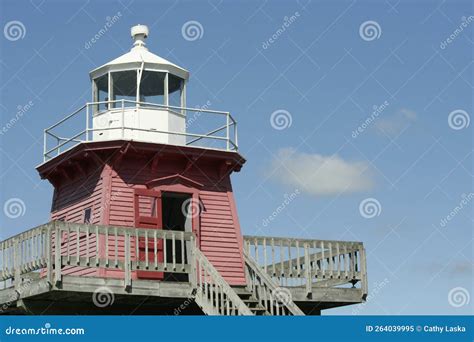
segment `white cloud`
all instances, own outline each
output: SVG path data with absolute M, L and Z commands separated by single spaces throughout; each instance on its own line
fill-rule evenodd
M 388 135 L 393 137 L 399 135 L 408 125 L 416 120 L 417 116 L 416 112 L 408 109 L 401 109 L 393 115 L 389 117 L 384 118 L 380 118 L 376 121 L 375 126 L 378 132 L 383 134 Z
M 310 154 L 298 152 L 292 148 L 286 148 L 278 150 L 276 157 L 272 160 L 271 170 L 273 179 L 283 184 L 297 188 L 301 191 L 313 195 L 330 195 L 342 193 L 346 193 L 361 192 L 369 190 L 373 187 L 373 182 L 370 174 L 370 170 L 366 162 L 353 162 L 347 161 L 336 155 L 330 156 L 325 156 L 318 154 Z

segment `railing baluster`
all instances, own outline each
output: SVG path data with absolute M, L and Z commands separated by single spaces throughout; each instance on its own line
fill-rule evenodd
M 96 243 L 95 248 L 95 266 L 99 266 L 100 262 L 99 263 L 100 251 L 100 244 L 99 231 L 98 226 L 95 226 L 95 239 Z
M 292 261 L 291 252 L 291 240 L 288 239 L 287 241 L 288 243 L 288 252 L 289 266 L 288 264 L 289 272 L 289 277 L 292 277 L 293 275 Z
M 266 242 L 266 238 L 263 238 L 263 246 L 264 262 L 264 271 L 267 272 L 267 257 Z
M 109 266 L 109 227 L 106 227 L 105 230 L 105 267 L 108 268 Z
M 184 232 L 181 232 L 180 236 L 181 246 L 181 261 L 182 271 L 186 270 L 185 269 L 185 247 L 184 236 Z
M 355 272 L 355 268 L 354 251 L 354 246 L 351 246 L 351 251 L 352 249 L 351 254 L 351 279 L 354 279 L 355 275 L 354 270 Z
M 154 232 L 153 238 L 154 240 L 153 245 L 154 243 L 154 268 L 157 269 L 158 267 L 158 245 L 157 232 L 156 230 L 152 231 Z
M 148 230 L 146 229 L 144 230 L 145 236 L 145 269 L 149 269 L 149 254 L 148 237 Z
M 297 276 L 300 277 L 300 272 L 301 268 L 300 257 L 299 242 L 300 241 L 296 240 L 296 244 L 297 258 Z
M 325 278 L 325 258 L 324 241 L 321 241 L 321 261 L 320 266 L 322 273 L 322 278 Z
M 140 260 L 140 239 L 139 235 L 138 230 L 135 230 L 135 250 L 136 254 L 135 255 L 136 267 L 137 269 L 140 268 L 141 265 Z
M 317 246 L 316 241 L 313 241 L 312 245 L 313 253 L 313 260 L 311 270 L 314 271 L 315 279 L 319 278 L 318 277 L 318 273 L 319 269 L 318 268 L 317 251 Z
M 0 247 L 2 250 L 2 278 L 4 278 L 5 280 L 6 274 L 6 258 L 5 254 L 6 244 L 5 242 L 1 242 Z
M 167 262 L 168 264 L 167 255 L 167 232 L 165 231 L 163 231 L 163 238 L 162 240 L 163 248 L 164 264 L 164 268 L 166 271 L 167 267 Z
M 339 244 L 337 241 L 336 245 L 336 249 L 337 265 L 337 278 L 340 278 L 341 274 L 341 264 Z
M 176 249 L 175 234 L 172 234 L 172 250 L 173 266 L 173 270 L 176 270 Z
M 54 272 L 55 276 L 55 284 L 57 285 L 61 282 L 62 278 L 61 273 L 62 264 L 61 259 L 61 235 L 60 237 L 61 232 L 59 227 L 57 227 L 56 223 L 53 223 L 55 228 L 55 268 Z
M 344 250 L 344 275 L 347 280 L 348 277 L 348 261 L 347 246 L 345 243 L 343 248 Z
M 275 263 L 275 251 L 274 238 L 272 238 L 271 241 L 272 260 L 272 273 L 275 277 L 276 274 Z
M 117 227 L 114 227 L 114 233 L 115 241 L 114 250 L 115 264 L 115 268 L 118 268 L 118 232 Z
M 280 239 L 280 271 L 281 277 L 285 277 L 284 268 L 284 254 L 283 245 L 283 241 L 284 240 Z
M 124 283 L 125 289 L 126 289 L 131 286 L 131 268 L 130 243 L 130 232 L 129 234 L 128 232 L 124 234 L 125 253 L 124 258 L 124 278 L 125 276 Z
M 304 246 L 304 252 L 305 262 L 304 266 L 306 281 L 306 293 L 307 295 L 312 292 L 312 274 L 310 264 L 311 260 L 310 262 L 309 248 L 307 243 L 305 243 Z
M 361 262 L 360 260 L 361 266 L 361 284 L 362 294 L 366 296 L 368 293 L 367 275 L 366 264 L 366 258 L 365 249 L 362 245 L 358 248 L 360 248 L 360 254 Z
M 67 264 L 70 265 L 71 261 L 70 249 L 71 241 L 71 230 L 69 225 L 67 225 L 67 230 L 66 228 L 67 236 L 66 250 L 67 258 Z
M 255 237 L 254 241 L 254 245 L 255 259 L 257 263 L 258 265 L 259 263 L 258 247 L 259 245 L 257 240 Z
M 90 264 L 90 243 L 90 234 L 89 225 L 87 225 L 86 228 L 86 265 L 89 266 Z
M 333 257 L 332 243 L 330 241 L 328 245 L 329 254 L 329 258 L 328 258 L 330 274 L 329 273 L 330 278 L 333 278 L 334 265 L 333 260 L 334 262 Z
M 80 229 L 79 225 L 76 225 L 76 265 L 79 265 L 80 263 Z

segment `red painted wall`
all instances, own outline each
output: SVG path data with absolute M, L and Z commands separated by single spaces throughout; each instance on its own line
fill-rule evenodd
M 84 209 L 92 207 L 92 223 L 122 226 L 134 226 L 134 188 L 147 188 L 147 183 L 153 180 L 178 174 L 201 185 L 197 190 L 204 209 L 200 217 L 199 246 L 203 252 L 231 285 L 245 285 L 244 263 L 242 252 L 242 238 L 230 178 L 230 172 L 223 172 L 220 165 L 207 161 L 190 164 L 186 158 L 163 158 L 152 165 L 149 159 L 134 153 L 127 153 L 120 161 L 107 163 L 102 168 L 95 168 L 94 173 L 71 179 L 62 177 L 55 189 L 51 216 L 52 220 L 63 219 L 69 222 L 83 222 Z M 69 267 L 65 273 L 95 275 L 98 271 L 86 271 L 77 267 Z M 120 277 L 121 272 L 100 270 L 101 276 Z M 155 189 L 161 189 L 158 184 Z M 179 183 L 179 178 L 174 182 Z

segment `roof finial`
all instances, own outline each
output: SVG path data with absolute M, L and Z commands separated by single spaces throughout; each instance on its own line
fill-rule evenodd
M 131 30 L 131 35 L 134 40 L 134 45 L 133 43 L 134 48 L 146 48 L 145 45 L 145 38 L 147 38 L 149 33 L 149 30 L 147 26 L 138 24 L 138 25 L 132 27 Z

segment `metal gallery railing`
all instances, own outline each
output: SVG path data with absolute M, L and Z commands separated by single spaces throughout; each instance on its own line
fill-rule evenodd
M 185 139 L 184 145 L 218 149 L 228 151 L 238 151 L 238 143 L 237 122 L 229 112 L 210 110 L 206 108 L 193 108 L 173 106 L 127 100 L 122 99 L 113 101 L 89 102 L 65 117 L 53 125 L 44 130 L 44 143 L 43 158 L 45 162 L 80 143 L 94 141 L 94 133 L 115 132 L 114 137 L 127 140 L 126 132 L 145 132 L 155 135 L 159 134 L 171 137 L 181 137 Z M 135 127 L 126 123 L 130 109 L 156 109 L 158 115 L 165 115 L 164 110 L 183 117 L 185 122 L 183 131 L 161 130 Z M 120 124 L 116 127 L 94 127 L 93 119 L 108 112 L 117 113 L 120 117 Z M 221 122 L 213 123 L 215 118 L 223 118 L 216 120 Z M 198 126 L 204 132 L 199 132 Z M 209 116 L 203 119 L 204 114 Z M 194 132 L 190 131 L 195 128 Z
M 267 274 L 279 285 L 285 287 L 300 287 L 305 288 L 307 293 L 311 293 L 313 288 L 324 287 L 335 287 L 350 284 L 354 288 L 357 284 L 362 289 L 363 294 L 367 294 L 367 274 L 365 248 L 361 242 L 321 240 L 307 239 L 298 239 L 279 237 L 244 236 L 244 246 L 247 257 L 252 259 Z

